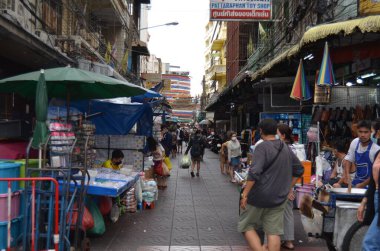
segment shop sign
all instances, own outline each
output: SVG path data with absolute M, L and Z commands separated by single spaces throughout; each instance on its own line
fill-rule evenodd
M 210 21 L 238 21 L 240 20 L 245 21 L 261 21 L 270 20 L 272 16 L 272 0 L 210 0 Z
M 359 5 L 359 11 L 360 15 L 367 15 L 376 14 L 380 14 L 380 0 L 360 0 Z
M 163 82 L 163 87 L 162 91 L 164 92 L 171 91 L 171 80 L 169 79 L 164 79 Z
M 315 83 L 314 101 L 314 103 L 321 104 L 326 104 L 330 103 L 331 92 L 331 88 L 328 86 L 320 86 L 316 84 Z

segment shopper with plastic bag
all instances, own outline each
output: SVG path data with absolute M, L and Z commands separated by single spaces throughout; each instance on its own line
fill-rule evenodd
M 202 139 L 201 131 L 197 130 L 196 132 L 191 138 L 186 151 L 185 154 L 186 155 L 190 152 L 192 164 L 191 177 L 195 177 L 194 171 L 195 167 L 196 165 L 197 167 L 197 171 L 196 176 L 199 177 L 200 167 L 200 163 L 202 156 L 203 149 L 204 143 Z

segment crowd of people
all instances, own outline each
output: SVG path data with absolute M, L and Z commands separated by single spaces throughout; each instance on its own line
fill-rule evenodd
M 242 211 L 237 229 L 243 233 L 252 250 L 280 250 L 280 247 L 287 249 L 294 249 L 294 218 L 293 214 L 294 186 L 297 180 L 303 173 L 303 167 L 296 156 L 293 142 L 291 129 L 288 125 L 280 124 L 270 119 L 265 119 L 259 123 L 258 128 L 261 140 L 256 143 L 253 154 L 253 162 L 250 168 L 246 185 L 242 193 L 241 202 Z M 329 177 L 325 182 L 334 187 L 345 187 L 368 188 L 357 212 L 358 220 L 370 226 L 364 238 L 362 245 L 362 250 L 380 250 L 380 230 L 379 207 L 380 159 L 378 142 L 379 138 L 380 122 L 372 124 L 367 121 L 360 121 L 357 125 L 357 137 L 347 146 L 347 139 L 338 139 L 335 143 L 333 153 L 336 159 L 333 169 Z M 221 160 L 221 167 L 223 172 L 224 163 L 228 160 L 231 167 L 231 159 L 227 159 L 225 147 L 222 147 Z M 266 233 L 267 244 L 263 246 L 256 230 L 262 230 Z
M 241 194 L 240 208 L 242 209 L 237 230 L 243 234 L 252 250 L 280 250 L 281 247 L 290 250 L 294 249 L 294 226 L 293 203 L 295 199 L 294 188 L 298 178 L 302 176 L 304 171 L 303 166 L 297 157 L 292 135 L 292 130 L 287 124 L 279 124 L 271 119 L 264 119 L 259 124 L 252 141 L 255 144 L 246 184 Z M 366 194 L 362 201 L 357 213 L 358 220 L 370 225 L 363 242 L 363 250 L 380 250 L 379 188 L 380 178 L 380 145 L 380 122 L 372 124 L 367 121 L 360 121 L 357 125 L 357 137 L 348 145 L 346 139 L 336 139 L 334 146 L 333 154 L 336 160 L 327 180 L 319 185 L 329 184 L 333 187 L 346 187 L 367 188 Z M 205 148 L 207 144 L 206 139 L 208 132 L 200 129 L 187 130 L 178 126 L 172 129 L 162 126 L 162 138 L 159 143 L 152 138 L 148 138 L 148 147 L 153 156 L 156 169 L 164 170 L 159 174 L 165 176 L 170 175 L 166 168 L 162 168 L 165 164 L 163 160 L 167 157 L 175 158 L 177 153 L 191 154 L 191 177 L 199 177 Z M 231 182 L 235 184 L 234 172 L 242 168 L 242 145 L 239 141 L 236 132 L 230 132 L 225 135 L 220 147 L 220 172 L 229 175 Z M 259 230 L 265 233 L 267 242 L 264 246 L 257 232 Z M 115 158 L 115 165 L 119 159 Z

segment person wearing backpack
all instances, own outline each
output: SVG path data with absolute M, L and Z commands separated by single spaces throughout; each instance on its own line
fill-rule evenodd
M 202 155 L 203 144 L 201 131 L 197 130 L 195 134 L 190 138 L 190 141 L 186 150 L 185 152 L 186 156 L 190 150 L 190 153 L 192 162 L 191 177 L 195 177 L 194 173 L 195 165 L 197 166 L 197 171 L 196 176 L 199 177 L 200 165 L 200 163 Z

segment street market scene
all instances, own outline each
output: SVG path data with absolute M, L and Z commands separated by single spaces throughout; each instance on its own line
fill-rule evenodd
M 35 251 L 39 250 L 72 251 L 194 251 L 281 251 L 285 250 L 312 251 L 380 251 L 380 103 L 380 2 L 372 0 L 209 0 L 0 0 L 0 154 L 0 251 Z

